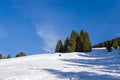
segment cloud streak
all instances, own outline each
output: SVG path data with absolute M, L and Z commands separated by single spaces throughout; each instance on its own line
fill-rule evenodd
M 43 44 L 42 49 L 46 52 L 54 52 L 55 47 L 57 42 L 60 37 L 57 33 L 57 31 L 54 26 L 54 25 L 47 24 L 41 25 L 38 24 L 36 25 L 37 35 L 43 39 L 44 43 L 44 46 Z

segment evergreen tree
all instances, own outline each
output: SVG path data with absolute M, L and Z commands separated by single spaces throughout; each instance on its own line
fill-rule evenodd
M 65 53 L 67 49 L 67 45 L 68 43 L 69 37 L 67 37 L 64 43 L 63 48 L 63 52 Z
M 56 46 L 55 52 L 63 52 L 63 45 L 61 40 L 59 40 Z
M 67 48 L 66 52 L 73 52 L 73 50 L 72 47 L 73 49 L 72 43 L 73 42 L 69 39 L 68 41 Z
M 71 33 L 70 37 L 71 38 L 67 37 L 64 43 L 63 50 L 62 48 L 63 52 L 76 52 L 74 51 L 81 52 L 87 52 L 91 51 L 91 45 L 89 37 L 89 35 L 86 31 L 85 33 L 84 30 L 81 30 L 80 35 L 79 33 L 79 37 L 77 32 L 73 30 Z M 60 41 L 58 41 L 58 43 L 56 47 L 55 52 L 59 51 L 59 49 L 61 53 L 61 50 L 62 46 L 61 48 L 62 42 Z
M 11 56 L 9 53 L 7 56 L 7 59 L 12 57 Z
M 110 41 L 107 41 L 106 46 L 107 51 L 110 52 L 112 51 L 111 45 Z
M 71 48 L 70 47 L 70 41 L 69 37 L 67 37 L 64 43 L 63 52 L 72 52 Z
M 89 37 L 89 34 L 83 30 L 81 30 L 81 31 L 78 38 L 77 43 L 77 51 L 80 52 L 87 52 L 91 51 L 91 45 Z
M 76 50 L 77 41 L 78 37 L 78 33 L 77 32 L 73 30 L 70 36 L 69 44 L 68 45 L 70 52 L 75 52 Z
M 93 48 L 106 47 L 106 45 L 107 41 L 103 41 L 105 42 L 102 42 L 92 46 Z M 118 42 L 119 48 L 120 46 L 120 37 L 119 37 L 109 40 L 112 45 L 116 40 Z
M 84 39 L 84 43 L 83 50 L 84 52 L 88 52 L 91 51 L 91 45 L 88 33 L 86 32 L 85 31 Z
M 17 54 L 16 57 L 20 57 L 25 56 L 27 55 L 23 52 L 21 52 Z
M 3 58 L 1 53 L 0 55 L 0 59 L 2 59 Z
M 78 37 L 77 44 L 77 49 L 75 49 L 79 52 L 83 52 L 84 40 L 84 30 L 81 30 L 81 31 Z
M 118 40 L 115 40 L 112 46 L 113 48 L 117 49 L 119 45 L 117 41 Z

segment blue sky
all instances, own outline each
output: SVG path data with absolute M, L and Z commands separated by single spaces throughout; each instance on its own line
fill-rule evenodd
M 95 44 L 99 42 L 117 37 L 120 35 L 120 1 L 118 0 L 0 0 L 0 52 L 4 55 L 6 55 L 10 53 L 14 57 L 17 53 L 22 51 L 29 55 L 42 53 L 51 52 L 54 50 L 57 40 L 62 38 L 63 42 L 65 38 L 71 34 L 69 33 L 73 30 L 80 32 L 81 29 L 84 29 L 89 33 L 92 45 L 93 44 Z

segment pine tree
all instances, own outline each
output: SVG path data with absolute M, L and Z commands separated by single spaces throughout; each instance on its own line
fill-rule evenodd
M 12 57 L 11 56 L 9 53 L 7 56 L 7 59 Z
M 72 46 L 71 41 L 69 37 L 67 37 L 64 43 L 63 51 L 64 53 L 67 52 L 73 52 L 73 50 L 71 48 L 71 44 Z
M 77 44 L 77 49 L 75 49 L 79 52 L 83 52 L 84 40 L 84 30 L 81 30 L 81 31 L 78 37 Z
M 83 30 L 81 30 L 81 31 L 78 38 L 77 43 L 77 49 L 75 49 L 79 52 L 87 52 L 91 51 L 91 45 L 89 37 L 89 34 Z
M 72 41 L 69 39 L 68 41 L 67 48 L 66 52 L 70 52 L 68 53 L 73 52 L 73 49 L 71 48 L 72 46 Z
M 79 37 L 77 32 L 73 30 L 71 33 L 70 37 L 71 38 L 67 37 L 64 43 L 63 50 L 62 48 L 63 52 L 76 52 L 74 51 L 81 52 L 87 52 L 91 51 L 91 45 L 89 37 L 89 34 L 83 30 L 82 29 L 79 35 Z M 62 45 L 62 41 L 59 41 L 59 42 L 56 47 L 55 52 L 59 51 L 60 50 L 61 50 L 60 46 Z
M 107 41 L 106 44 L 106 48 L 108 52 L 111 52 L 112 50 L 110 41 Z
M 27 55 L 23 52 L 21 52 L 17 54 L 16 57 L 20 57 L 25 56 Z
M 69 37 L 67 37 L 64 43 L 63 52 L 71 52 L 70 44 L 70 40 Z
M 78 34 L 74 29 L 71 34 L 68 46 L 70 51 L 71 52 L 75 52 L 76 50 L 77 41 L 78 37 Z
M 86 31 L 84 34 L 84 46 L 82 47 L 84 47 L 83 51 L 86 52 L 92 51 L 91 50 L 91 45 L 88 33 Z
M 0 59 L 2 59 L 3 58 L 1 53 L 0 55 Z
M 115 40 L 112 46 L 113 48 L 117 49 L 119 45 L 117 41 L 118 40 Z
M 65 53 L 67 49 L 67 45 L 68 43 L 69 37 L 67 37 L 64 43 L 63 48 L 63 52 Z
M 59 40 L 56 46 L 55 52 L 63 52 L 63 45 L 61 40 Z

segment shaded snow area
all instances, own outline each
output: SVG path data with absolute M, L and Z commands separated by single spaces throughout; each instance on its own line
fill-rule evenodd
M 59 56 L 60 53 L 50 54 L 46 54 L 34 55 L 25 57 L 8 59 L 0 60 L 0 80 L 120 80 L 120 53 L 119 55 L 120 50 L 113 50 L 113 52 L 106 52 L 105 49 L 93 49 L 93 51 L 89 53 L 76 53 L 78 52 L 62 54 Z

